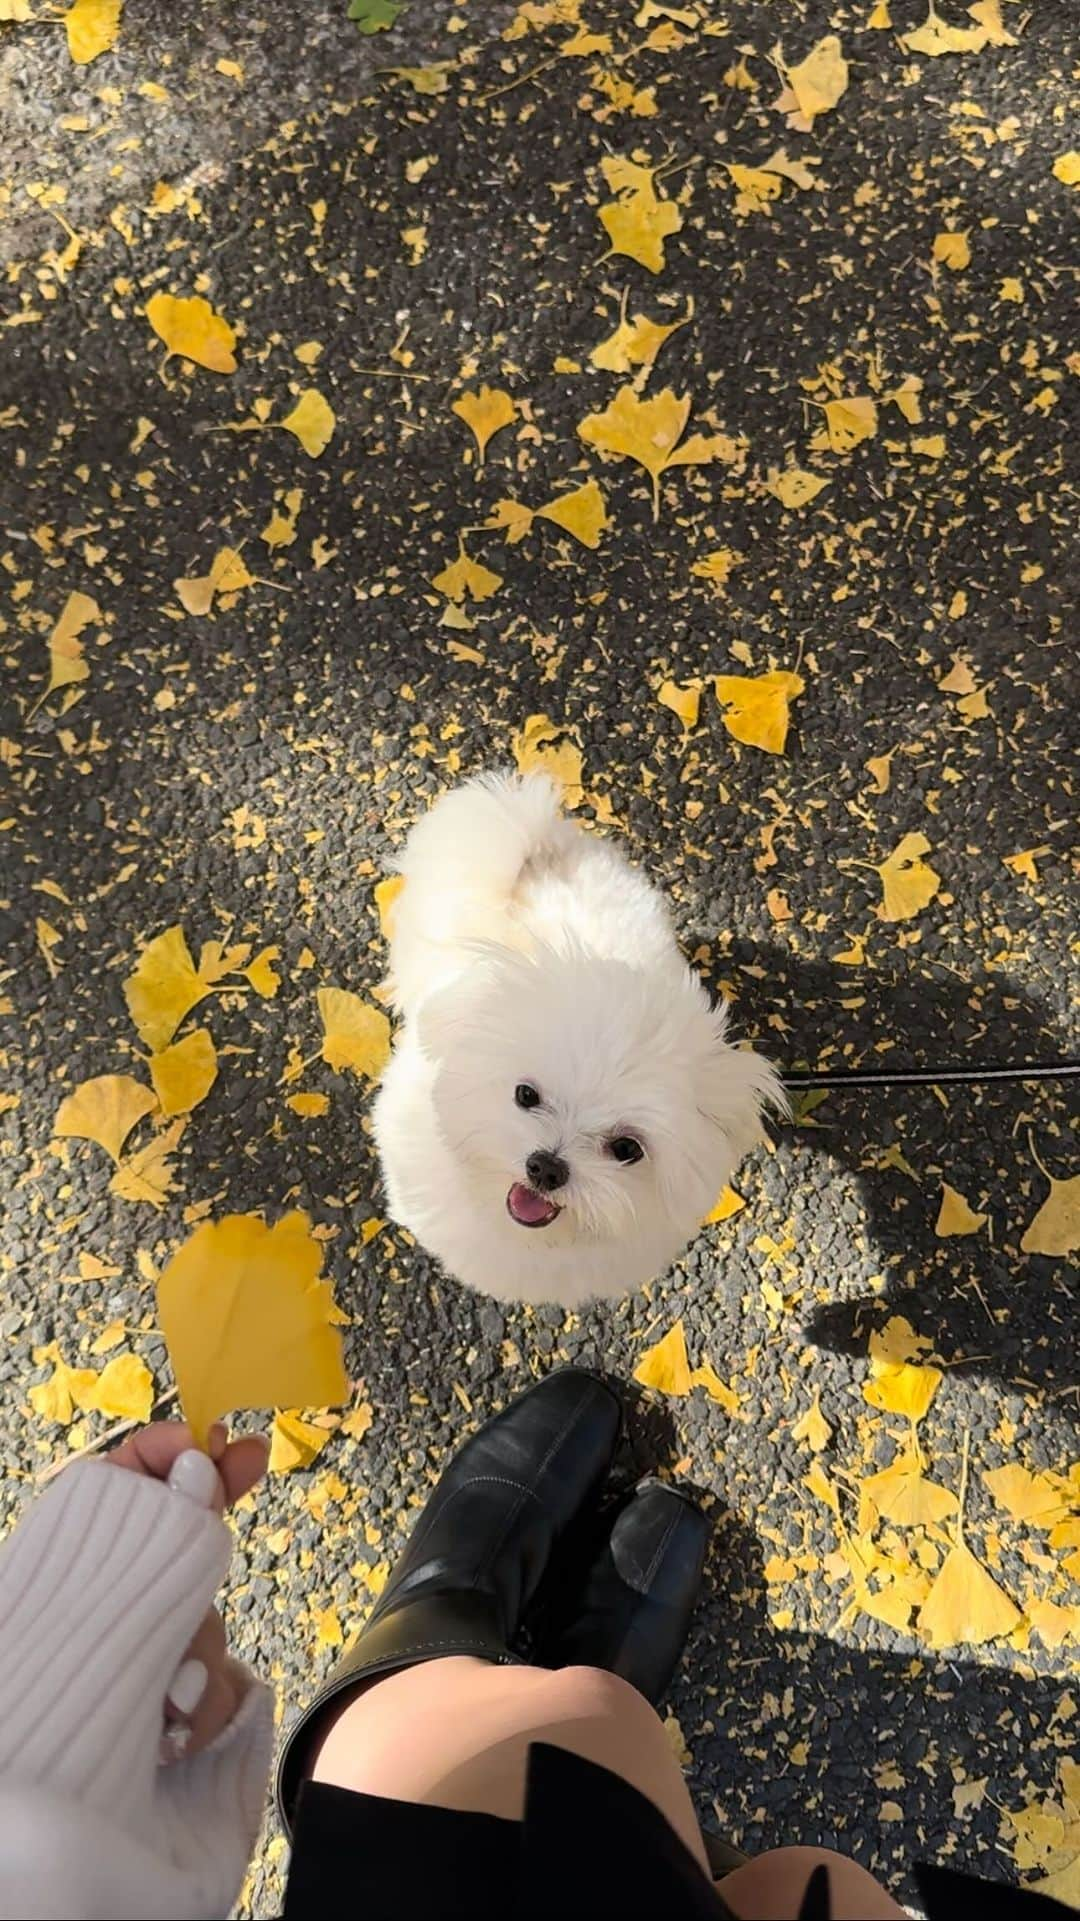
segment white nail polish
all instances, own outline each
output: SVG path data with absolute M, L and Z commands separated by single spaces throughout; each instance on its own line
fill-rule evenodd
M 170 1472 L 167 1485 L 174 1492 L 180 1494 L 202 1507 L 210 1507 L 220 1486 L 217 1470 L 208 1456 L 196 1449 L 187 1449 L 178 1456 Z
M 208 1682 L 208 1671 L 206 1665 L 198 1658 L 188 1658 L 183 1661 L 176 1671 L 167 1690 L 167 1697 L 178 1714 L 188 1717 L 192 1715 L 204 1693 Z

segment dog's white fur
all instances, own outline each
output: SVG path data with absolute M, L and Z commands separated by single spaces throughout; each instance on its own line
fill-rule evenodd
M 615 845 L 569 822 L 546 775 L 476 777 L 442 798 L 408 835 L 400 866 L 406 884 L 395 903 L 390 969 L 396 1004 L 405 1021 L 375 1104 L 374 1121 L 391 1213 L 461 1281 L 494 1297 L 574 1306 L 592 1297 L 616 1297 L 662 1272 L 691 1238 L 742 1155 L 758 1137 L 762 1104 L 785 1106 L 780 1081 L 763 1058 L 727 1043 L 725 1008 L 714 1008 L 678 950 L 664 900 Z M 507 1193 L 537 1148 L 557 1151 L 570 1167 L 557 1220 L 531 1230 L 508 1214 Z M 631 1166 L 613 1161 L 605 1143 L 626 1132 L 642 1140 L 646 1157 Z M 533 1082 L 543 1104 L 527 1111 L 515 1104 L 515 1086 Z

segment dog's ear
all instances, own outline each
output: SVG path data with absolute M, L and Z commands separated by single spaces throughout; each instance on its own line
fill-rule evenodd
M 748 1047 L 734 1046 L 727 1037 L 727 1009 L 721 1004 L 711 1015 L 711 1042 L 702 1061 L 699 1107 L 729 1139 L 739 1157 L 755 1145 L 762 1136 L 762 1113 L 767 1108 L 786 1116 L 790 1109 L 780 1076 L 768 1061 Z

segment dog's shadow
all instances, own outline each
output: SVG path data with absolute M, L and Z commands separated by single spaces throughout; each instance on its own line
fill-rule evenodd
M 947 1362 L 1021 1386 L 1062 1391 L 1076 1383 L 1076 1296 L 1068 1262 L 1020 1252 L 1018 1241 L 1048 1192 L 1028 1136 L 1053 1172 L 1065 1174 L 1059 1137 L 1067 1114 L 1068 1082 L 1009 1081 L 976 1085 L 839 1091 L 796 1098 L 796 1123 L 777 1130 L 777 1153 L 764 1158 L 761 1177 L 772 1203 L 787 1214 L 810 1281 L 827 1289 L 837 1275 L 841 1290 L 834 1302 L 814 1308 L 805 1331 L 811 1340 L 838 1351 L 865 1354 L 868 1331 L 890 1312 L 905 1314 Z M 998 975 L 965 982 L 952 970 L 926 962 L 903 976 L 804 959 L 777 944 L 735 938 L 708 985 L 737 988 L 733 1028 L 783 1069 L 940 1068 L 1050 1061 L 1071 1051 L 1051 1012 Z M 935 1232 L 944 1181 L 989 1219 L 970 1236 L 944 1238 Z M 868 1269 L 875 1282 L 843 1297 L 852 1269 Z

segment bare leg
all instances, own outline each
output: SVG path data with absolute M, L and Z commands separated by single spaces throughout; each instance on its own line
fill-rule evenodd
M 519 1819 L 523 1813 L 527 1749 L 534 1740 L 560 1747 L 614 1771 L 652 1801 L 705 1871 L 708 1863 L 691 1799 L 658 1716 L 631 1685 L 604 1671 L 581 1667 L 552 1671 L 527 1667 L 501 1667 L 470 1657 L 448 1657 L 380 1677 L 349 1697 L 324 1735 L 312 1769 L 313 1779 L 386 1798 Z
M 791 1921 L 797 1916 L 810 1873 L 819 1865 L 825 1865 L 829 1874 L 832 1921 L 886 1921 L 905 1913 L 863 1867 L 837 1853 L 813 1847 L 787 1847 L 768 1851 L 728 1875 L 720 1885 L 724 1900 L 743 1921 Z

